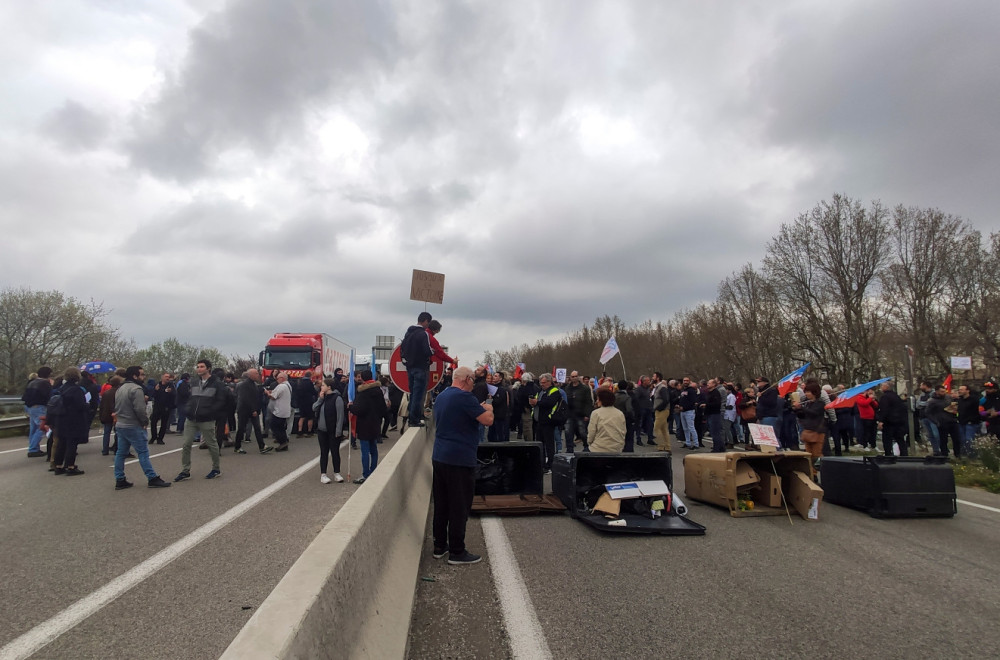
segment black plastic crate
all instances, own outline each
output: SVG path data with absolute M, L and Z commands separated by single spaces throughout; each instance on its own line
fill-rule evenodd
M 577 452 L 573 454 L 557 454 L 553 461 L 552 484 L 554 493 L 567 508 L 571 516 L 590 526 L 603 531 L 622 533 L 655 533 L 675 535 L 703 535 L 706 528 L 671 511 L 655 519 L 639 515 L 624 513 L 619 517 L 626 522 L 624 526 L 614 525 L 603 516 L 590 514 L 587 505 L 590 500 L 596 500 L 604 484 L 621 482 L 655 480 L 663 480 L 673 492 L 671 454 L 637 454 L 631 453 L 613 454 Z
M 477 452 L 478 460 L 474 496 L 519 495 L 542 495 L 544 491 L 543 477 L 544 467 L 544 450 L 541 442 L 501 442 L 499 443 L 480 443 Z
M 956 512 L 956 496 L 953 470 L 945 457 L 893 457 L 878 456 L 861 458 L 827 457 L 822 459 L 820 472 L 824 498 L 828 502 L 861 510 L 875 517 L 952 517 Z

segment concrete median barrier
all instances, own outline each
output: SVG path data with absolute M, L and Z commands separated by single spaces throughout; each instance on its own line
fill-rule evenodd
M 431 491 L 430 455 L 433 435 L 429 427 L 408 430 L 365 482 L 310 544 L 221 656 L 223 660 L 318 658 L 400 658 L 404 656 Z

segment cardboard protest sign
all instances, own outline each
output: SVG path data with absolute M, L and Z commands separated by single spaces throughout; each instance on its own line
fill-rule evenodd
M 429 302 L 439 304 L 443 304 L 443 296 L 445 275 L 443 274 L 413 269 L 412 274 L 410 300 Z
M 755 444 L 759 446 L 765 446 L 778 447 L 780 446 L 773 427 L 769 425 L 755 424 L 748 424 L 750 432 Z

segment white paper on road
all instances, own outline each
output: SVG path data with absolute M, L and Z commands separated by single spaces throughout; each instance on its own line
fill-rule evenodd
M 606 484 L 605 489 L 613 500 L 629 498 L 640 497 L 642 494 L 636 482 L 624 482 L 622 483 Z

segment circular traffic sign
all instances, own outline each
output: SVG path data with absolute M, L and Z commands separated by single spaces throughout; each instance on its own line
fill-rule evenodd
M 408 379 L 406 367 L 401 358 L 401 345 L 397 345 L 390 356 L 389 363 L 389 375 L 392 381 L 398 388 L 404 392 L 409 393 Z M 433 389 L 441 379 L 448 365 L 441 360 L 436 356 L 432 356 L 429 369 L 428 390 Z

